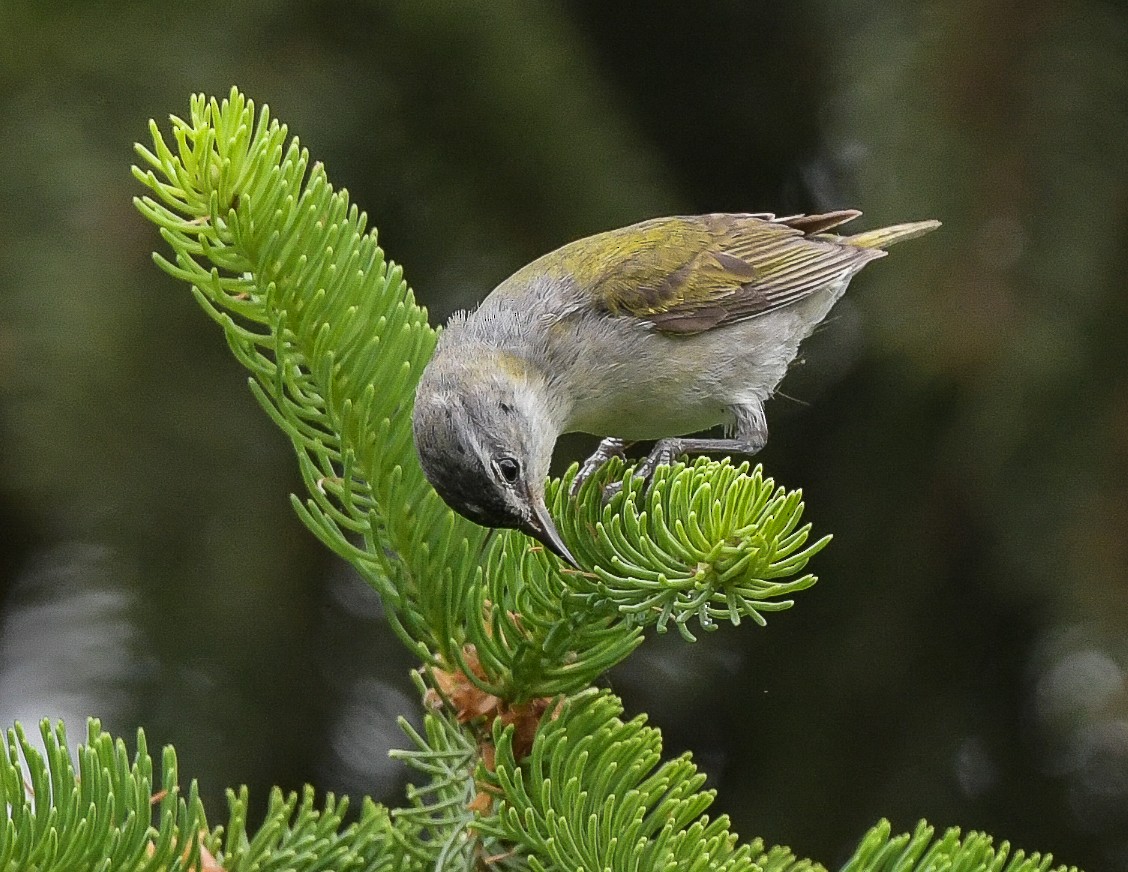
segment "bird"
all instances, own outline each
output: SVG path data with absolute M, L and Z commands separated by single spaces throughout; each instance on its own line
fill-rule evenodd
M 564 433 L 581 432 L 602 437 L 597 451 L 582 465 L 571 490 L 635 441 L 658 440 L 634 473 L 649 479 L 657 468 L 680 456 L 700 453 L 754 455 L 767 443 L 768 429 L 764 408 L 798 352 L 799 344 L 827 315 L 859 269 L 885 255 L 887 246 L 934 231 L 940 221 L 916 221 L 848 235 L 831 232 L 862 213 L 848 208 L 821 214 L 724 213 L 656 218 L 573 241 L 529 263 L 497 286 L 474 311 L 452 314 L 417 385 L 412 416 L 414 444 L 425 477 L 450 508 L 483 527 L 520 529 L 571 565 L 580 568 L 545 506 L 545 485 L 556 440 Z M 723 438 L 693 436 L 723 424 Z

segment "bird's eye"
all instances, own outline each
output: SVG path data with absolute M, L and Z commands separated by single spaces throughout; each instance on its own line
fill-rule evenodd
M 506 482 L 511 484 L 516 482 L 520 473 L 520 465 L 516 459 L 507 456 L 499 458 L 495 462 L 496 466 L 502 477 Z

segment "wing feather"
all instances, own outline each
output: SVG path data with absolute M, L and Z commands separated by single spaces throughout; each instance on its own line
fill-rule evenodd
M 755 317 L 796 302 L 852 274 L 870 260 L 883 255 L 883 250 L 858 248 L 832 236 L 813 237 L 860 215 L 854 210 L 779 218 L 769 214 L 717 215 L 661 219 L 612 233 L 642 232 L 638 245 L 622 247 L 623 256 L 600 268 L 595 294 L 608 314 L 631 316 L 650 322 L 659 331 L 674 334 L 692 334 Z

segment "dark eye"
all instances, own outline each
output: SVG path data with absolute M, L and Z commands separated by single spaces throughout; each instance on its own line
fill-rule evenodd
M 498 470 L 505 481 L 511 484 L 516 482 L 519 477 L 520 471 L 520 465 L 517 460 L 511 457 L 501 457 L 495 461 Z

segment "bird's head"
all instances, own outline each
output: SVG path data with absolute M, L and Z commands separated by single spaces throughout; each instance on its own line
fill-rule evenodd
M 543 380 L 513 356 L 480 346 L 462 347 L 448 354 L 441 345 L 423 375 L 417 389 L 413 418 L 414 443 L 426 478 L 450 507 L 472 521 L 487 527 L 515 528 L 535 538 L 573 566 L 577 564 L 558 533 L 545 504 L 544 487 L 558 430 L 548 405 Z

